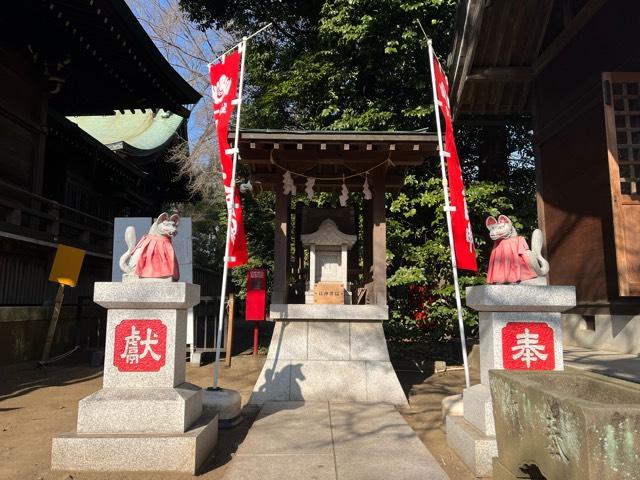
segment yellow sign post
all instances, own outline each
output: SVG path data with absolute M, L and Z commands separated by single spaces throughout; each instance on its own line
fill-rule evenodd
M 56 254 L 49 277 L 49 281 L 58 283 L 66 286 L 75 287 L 77 282 L 85 254 L 84 250 L 64 245 L 58 245 Z
M 86 251 L 65 245 L 58 245 L 56 253 L 49 277 L 49 281 L 60 284 L 55 298 L 53 311 L 46 339 L 40 364 L 44 364 L 48 360 L 63 300 L 65 286 L 74 287 L 76 286 Z

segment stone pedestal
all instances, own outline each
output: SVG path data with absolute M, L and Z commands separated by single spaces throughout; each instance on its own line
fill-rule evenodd
M 202 389 L 185 381 L 185 357 L 187 309 L 197 304 L 200 298 L 200 286 L 183 283 L 140 281 L 135 282 L 101 282 L 95 284 L 94 301 L 108 309 L 103 388 L 79 402 L 77 428 L 74 432 L 55 437 L 52 442 L 52 470 L 132 471 L 173 471 L 194 473 L 215 445 L 217 438 L 217 417 L 202 410 Z
M 276 322 L 266 362 L 255 386 L 249 403 L 262 404 L 267 401 L 289 401 L 382 402 L 402 406 L 408 403 L 390 361 L 381 322 L 388 318 L 387 307 L 374 305 L 316 305 L 272 304 L 270 318 Z
M 563 370 L 561 319 L 562 312 L 575 306 L 575 288 L 570 286 L 508 285 L 486 285 L 467 288 L 466 304 L 479 312 L 481 383 L 463 391 L 463 416 L 446 416 L 447 442 L 477 477 L 488 477 L 492 475 L 492 458 L 498 455 L 492 404 L 489 386 L 489 370 L 497 369 L 520 370 Z

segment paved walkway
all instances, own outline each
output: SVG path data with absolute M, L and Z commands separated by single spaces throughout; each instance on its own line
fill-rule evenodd
M 579 347 L 569 346 L 564 346 L 564 360 L 566 365 L 570 367 L 587 370 L 604 375 L 618 378 L 624 380 L 640 383 L 640 356 L 632 354 L 627 354 L 615 352 L 594 350 Z
M 393 479 L 412 480 L 444 480 L 448 477 L 414 432 L 392 405 L 382 404 L 308 402 L 268 402 L 262 408 L 250 431 L 227 469 L 224 480 L 311 480 L 389 480 Z

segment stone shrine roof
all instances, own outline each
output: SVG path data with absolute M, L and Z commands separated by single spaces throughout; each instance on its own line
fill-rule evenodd
M 309 234 L 301 235 L 301 240 L 304 246 L 314 245 L 331 246 L 336 246 L 347 245 L 350 249 L 357 240 L 357 235 L 349 235 L 340 231 L 334 221 L 330 219 L 326 219 L 321 224 L 317 231 Z

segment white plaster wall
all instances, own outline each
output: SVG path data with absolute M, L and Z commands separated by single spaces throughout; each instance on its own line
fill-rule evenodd
M 562 314 L 563 343 L 568 346 L 574 346 L 599 350 L 604 350 L 623 353 L 640 354 L 640 315 L 595 315 L 595 331 L 588 329 L 584 316 L 577 314 Z

